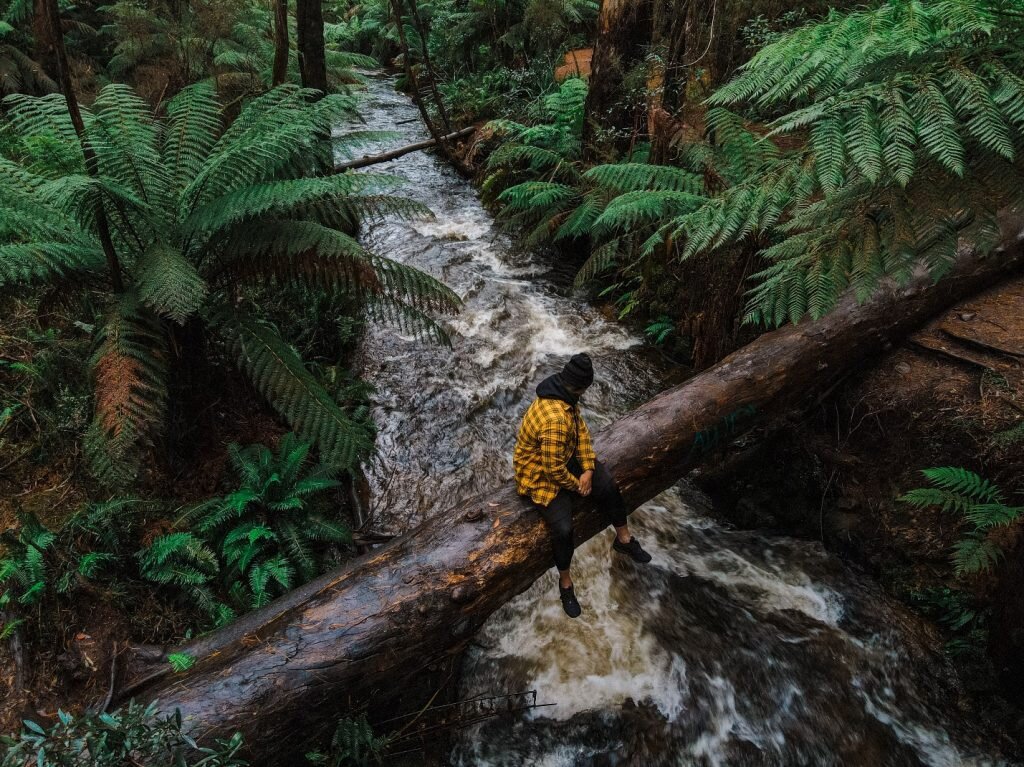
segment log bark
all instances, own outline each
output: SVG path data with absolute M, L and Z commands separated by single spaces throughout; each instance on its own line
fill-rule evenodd
M 297 49 L 302 83 L 303 87 L 316 89 L 325 94 L 328 90 L 322 0 L 297 0 L 296 7 Z
M 168 714 L 178 708 L 192 733 L 204 741 L 242 730 L 250 748 L 264 761 L 288 760 L 308 738 L 351 706 L 393 694 L 428 664 L 464 646 L 494 610 L 530 586 L 552 564 L 543 523 L 509 484 L 489 495 L 472 498 L 436 515 L 422 526 L 340 569 L 310 583 L 228 627 L 178 649 L 198 659 L 188 673 L 172 674 L 166 662 L 121 693 L 159 704 Z M 595 449 L 614 474 L 632 508 L 669 487 L 713 451 L 760 420 L 799 407 L 955 301 L 1024 266 L 1024 217 L 1006 223 L 1004 245 L 987 259 L 964 247 L 953 273 L 936 286 L 923 275 L 902 289 L 889 285 L 866 305 L 847 298 L 826 318 L 770 332 L 684 384 L 665 391 L 596 435 Z M 581 542 L 595 535 L 604 524 L 582 504 L 575 513 L 576 535 Z
M 433 138 L 402 147 L 375 155 L 371 155 L 337 164 L 334 170 L 338 172 L 358 168 L 389 161 L 413 152 L 431 148 L 438 145 L 439 141 L 450 142 L 470 135 L 475 131 L 475 127 L 471 126 L 435 139 Z

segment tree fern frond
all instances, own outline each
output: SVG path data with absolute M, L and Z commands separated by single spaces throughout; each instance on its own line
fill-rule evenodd
M 981 477 L 977 474 L 961 467 L 937 467 L 921 471 L 927 479 L 940 488 L 968 496 L 977 502 L 991 503 L 1003 501 L 1001 494 L 991 482 Z
M 207 285 L 196 269 L 178 249 L 156 242 L 143 255 L 136 265 L 136 288 L 141 302 L 157 314 L 168 318 L 180 324 L 196 314 L 204 304 L 208 292 Z
M 445 328 L 429 315 L 413 306 L 384 295 L 366 297 L 364 307 L 369 318 L 375 321 L 391 325 L 406 334 L 416 339 L 450 347 L 451 339 Z
M 614 239 L 594 249 L 584 264 L 577 273 L 574 282 L 575 287 L 579 288 L 583 286 L 602 272 L 610 268 L 615 264 L 619 248 L 619 240 Z
M 619 163 L 621 164 L 600 165 L 590 169 L 584 174 L 584 178 L 619 194 L 636 191 L 654 191 L 683 192 L 694 195 L 700 195 L 703 191 L 703 180 L 699 175 L 671 166 L 640 163 Z
M 195 234 L 223 229 L 243 221 L 254 220 L 262 217 L 283 218 L 301 206 L 317 203 L 337 204 L 354 204 L 359 201 L 348 198 L 367 191 L 377 189 L 383 184 L 399 183 L 391 177 L 371 176 L 367 174 L 339 174 L 329 177 L 289 179 L 263 183 L 251 183 L 238 190 L 226 193 L 197 209 L 183 222 L 182 227 L 186 233 Z
M 985 538 L 971 536 L 955 544 L 953 558 L 956 574 L 960 576 L 991 571 L 1003 557 L 1003 551 L 993 542 Z
M 98 335 L 98 345 L 92 360 L 96 393 L 95 412 L 87 443 L 87 453 L 94 472 L 102 480 L 114 486 L 132 480 L 139 464 L 140 451 L 151 443 L 154 435 L 162 425 L 167 398 L 168 348 L 165 334 L 158 321 L 143 308 L 133 294 L 124 295 L 108 316 Z
M 198 176 L 223 130 L 221 108 L 212 87 L 206 83 L 200 83 L 184 89 L 167 103 L 167 125 L 164 135 L 162 150 L 163 161 L 171 182 L 171 193 L 176 199 L 191 181 Z
M 87 273 L 100 273 L 105 265 L 103 252 L 92 244 L 87 244 L 38 241 L 0 245 L 0 286 L 10 284 L 25 284 L 35 282 L 47 282 Z M 0 216 L 5 212 L 0 207 Z
M 673 218 L 697 208 L 705 202 L 705 198 L 686 192 L 664 191 L 633 191 L 615 197 L 605 208 L 595 222 L 593 228 L 593 235 L 599 237 L 615 231 L 630 231 L 641 225 L 656 225 L 668 218 Z
M 365 426 L 352 421 L 306 368 L 294 350 L 285 343 L 271 327 L 241 313 L 222 310 L 211 315 L 210 319 L 227 344 L 238 364 L 249 376 L 258 390 L 302 437 L 317 444 L 324 461 L 348 470 L 352 470 L 371 448 Z
M 7 117 L 18 134 L 27 137 L 43 137 L 50 138 L 63 145 L 78 146 L 78 137 L 70 118 L 63 95 L 57 94 L 35 97 L 22 94 L 15 94 L 3 99 Z M 83 117 L 89 113 L 83 109 Z

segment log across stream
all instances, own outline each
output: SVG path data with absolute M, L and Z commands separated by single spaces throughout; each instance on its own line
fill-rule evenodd
M 963 719 L 921 626 L 866 581 L 808 542 L 724 530 L 702 515 L 674 480 L 764 413 L 777 412 L 824 388 L 850 368 L 846 360 L 876 351 L 970 283 L 976 262 L 941 295 L 920 285 L 907 297 L 886 299 L 874 312 L 847 305 L 821 326 L 790 329 L 746 349 L 704 375 L 633 410 L 661 387 L 660 370 L 626 332 L 558 289 L 566 276 L 500 238 L 470 187 L 429 155 L 413 154 L 380 169 L 409 176 L 409 193 L 436 211 L 436 222 L 380 225 L 366 235 L 375 247 L 442 277 L 466 297 L 466 312 L 453 322 L 454 349 L 428 348 L 384 330 L 373 330 L 362 351 L 366 377 L 374 382 L 380 453 L 371 469 L 373 530 L 411 534 L 188 647 L 199 661 L 189 673 L 152 680 L 139 694 L 182 712 L 197 735 L 208 737 L 241 728 L 259 756 L 287 761 L 308 735 L 353 702 L 396 688 L 433 658 L 469 645 L 461 684 L 466 695 L 534 690 L 550 708 L 481 725 L 463 734 L 444 758 L 454 765 L 571 765 L 614 764 L 616 755 L 637 764 L 981 765 L 998 763 L 995 748 Z M 558 608 L 541 524 L 507 487 L 515 425 L 539 379 L 580 348 L 594 354 L 600 381 L 587 396 L 584 410 L 596 431 L 632 409 L 598 436 L 597 449 L 618 473 L 630 500 L 642 505 L 633 522 L 656 559 L 642 570 L 609 558 L 605 536 L 594 538 L 577 555 L 577 578 L 585 617 L 570 623 Z M 404 126 L 416 111 L 382 79 L 372 84 L 366 116 L 370 127 Z M 422 139 L 414 125 L 395 144 Z M 579 531 L 587 538 L 598 529 L 584 517 Z

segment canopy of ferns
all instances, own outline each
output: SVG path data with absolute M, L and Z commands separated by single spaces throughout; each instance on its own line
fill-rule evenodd
M 96 174 L 87 174 L 63 97 L 12 96 L 5 103 L 21 148 L 0 160 L 0 287 L 45 284 L 66 294 L 86 292 L 100 305 L 92 360 L 95 390 L 94 417 L 86 442 L 91 464 L 100 478 L 115 484 L 130 483 L 164 424 L 173 358 L 181 353 L 178 327 L 196 322 L 216 338 L 259 392 L 304 439 L 316 445 L 325 463 L 351 469 L 370 446 L 366 428 L 342 409 L 273 326 L 261 319 L 260 307 L 246 300 L 246 286 L 295 285 L 344 294 L 374 315 L 441 341 L 444 333 L 427 313 L 455 310 L 459 299 L 440 282 L 366 250 L 351 236 L 361 219 L 391 214 L 420 215 L 426 211 L 387 192 L 397 184 L 392 177 L 370 174 L 332 174 L 331 125 L 353 106 L 348 96 L 330 96 L 314 102 L 310 92 L 284 85 L 250 102 L 228 128 L 212 89 L 203 83 L 180 92 L 159 119 L 127 86 L 107 85 L 84 116 L 85 140 L 97 156 Z M 104 253 L 100 228 L 108 221 L 117 267 Z M 112 270 L 119 273 L 124 290 L 112 292 Z
M 599 268 L 626 252 L 640 258 L 667 252 L 685 258 L 707 254 L 739 241 L 752 240 L 769 266 L 755 277 L 748 319 L 774 325 L 828 312 L 845 289 L 852 287 L 862 300 L 871 294 L 885 276 L 904 282 L 920 267 L 940 279 L 954 261 L 961 237 L 985 249 L 997 241 L 997 212 L 1021 200 L 1024 100 L 1024 16 L 1018 3 L 1000 0 L 894 0 L 872 9 L 831 15 L 776 38 L 710 98 L 706 118 L 706 144 L 681 147 L 682 167 L 700 173 L 705 188 L 691 188 L 677 169 L 607 168 L 581 174 L 572 154 L 561 153 L 534 129 L 512 131 L 513 145 L 493 160 L 495 174 L 529 170 L 533 180 L 501 193 L 513 216 L 534 218 L 533 237 L 590 234 Z M 618 189 L 600 183 L 616 174 L 621 177 Z M 708 197 L 703 201 L 687 196 L 700 190 Z M 583 276 L 598 271 L 592 263 Z

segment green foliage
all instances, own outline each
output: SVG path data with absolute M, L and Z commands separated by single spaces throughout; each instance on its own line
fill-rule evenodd
M 0 564 L 0 612 L 6 612 L 10 618 L 0 632 L 4 639 L 29 616 L 29 608 L 38 605 L 51 596 L 70 594 L 86 582 L 110 579 L 118 566 L 129 560 L 130 549 L 133 544 L 136 517 L 148 505 L 134 499 L 118 499 L 103 503 L 87 505 L 69 517 L 59 529 L 50 529 L 34 514 L 25 511 L 19 515 L 20 527 L 0 533 L 4 551 Z
M 776 241 L 762 253 L 772 264 L 757 276 L 749 318 L 774 324 L 827 313 L 847 286 L 864 300 L 886 276 L 904 283 L 921 264 L 939 279 L 955 260 L 958 237 L 964 237 L 987 249 L 997 237 L 996 211 L 1018 198 L 1021 179 L 1016 147 L 1022 139 L 1024 82 L 1015 72 L 1020 71 L 1024 19 L 1001 0 L 953 0 L 933 3 L 913 0 L 850 13 L 834 12 L 825 20 L 808 24 L 769 43 L 710 99 L 711 106 L 741 108 L 749 119 L 767 123 L 768 135 L 799 138 L 796 147 L 769 156 L 751 176 L 726 190 L 707 206 L 666 226 L 675 238 L 685 238 L 684 258 L 749 237 L 769 237 Z
M 171 653 L 167 655 L 167 660 L 176 674 L 189 670 L 195 664 L 196 660 L 194 657 L 186 653 Z
M 30 36 L 27 32 L 33 9 L 32 4 L 23 0 L 15 0 L 11 2 L 4 0 L 0 2 L 0 97 L 15 93 L 25 93 L 40 95 L 56 91 L 59 87 L 45 71 L 43 66 L 28 55 L 32 48 Z
M 0 608 L 6 608 L 13 602 L 22 605 L 29 605 L 39 601 L 52 581 L 49 564 L 52 559 L 52 548 L 57 538 L 56 534 L 44 527 L 34 514 L 24 513 L 20 517 L 21 527 L 16 534 L 6 530 L 1 536 L 7 553 L 0 561 L 0 587 L 4 587 L 0 599 Z
M 146 579 L 156 583 L 171 586 L 206 613 L 218 625 L 225 624 L 234 618 L 234 612 L 215 596 L 211 583 L 220 572 L 220 564 L 216 555 L 203 540 L 189 532 L 174 532 L 158 538 L 140 554 L 141 575 Z
M 423 208 L 389 193 L 396 180 L 375 174 L 331 174 L 334 150 L 328 138 L 335 121 L 354 107 L 349 96 L 329 96 L 313 103 L 311 92 L 285 85 L 249 102 L 229 127 L 224 126 L 220 105 L 208 84 L 186 88 L 168 103 L 165 117 L 158 117 L 126 86 L 108 85 L 84 114 L 87 138 L 99 160 L 98 178 L 83 174 L 80 157 L 67 169 L 40 168 L 19 156 L 0 160 L 0 285 L 58 282 L 84 287 L 110 278 L 94 211 L 105 210 L 126 289 L 105 300 L 104 318 L 95 330 L 95 412 L 86 451 L 96 475 L 113 485 L 128 485 L 136 476 L 148 447 L 161 435 L 168 401 L 174 326 L 198 320 L 221 337 L 236 361 L 284 418 L 340 468 L 352 469 L 369 448 L 365 428 L 344 412 L 273 327 L 261 320 L 257 306 L 246 306 L 245 294 L 270 285 L 299 286 L 351 297 L 355 309 L 442 341 L 445 336 L 429 314 L 456 310 L 459 298 L 434 278 L 365 250 L 350 234 L 365 217 L 424 215 Z M 74 146 L 76 139 L 61 97 L 17 97 L 6 100 L 13 129 L 24 140 L 47 139 Z
M 423 63 L 425 48 L 434 68 L 439 74 L 450 105 L 470 121 L 504 110 L 501 100 L 521 105 L 537 95 L 538 84 L 550 84 L 552 68 L 560 51 L 589 44 L 599 5 L 593 0 L 504 0 L 490 3 L 438 0 L 417 4 L 417 15 L 403 14 L 413 67 Z M 335 6 L 336 23 L 326 25 L 326 40 L 346 50 L 373 53 L 379 60 L 390 60 L 399 52 L 398 37 L 388 0 L 344 0 Z
M 339 486 L 334 470 L 326 464 L 309 465 L 310 446 L 289 434 L 282 437 L 276 453 L 263 445 L 229 446 L 230 459 L 241 484 L 229 494 L 206 501 L 188 510 L 181 519 L 191 529 L 173 532 L 156 539 L 141 555 L 143 575 L 152 581 L 176 587 L 185 598 L 201 607 L 218 626 L 230 621 L 238 611 L 257 609 L 294 587 L 315 577 L 331 565 L 331 549 L 351 541 L 349 529 L 332 513 L 327 495 Z
M 647 326 L 644 330 L 645 335 L 656 345 L 660 345 L 664 343 L 669 336 L 675 331 L 676 327 L 674 322 L 666 316 L 662 316 Z
M 946 512 L 957 513 L 970 528 L 968 535 L 954 546 L 953 560 L 957 575 L 966 575 L 989 571 L 995 567 L 1003 555 L 1002 549 L 989 537 L 992 530 L 1012 524 L 1024 514 L 1024 506 L 1008 506 L 998 487 L 975 473 L 959 467 L 943 467 L 922 470 L 931 486 L 912 490 L 900 497 L 901 501 L 919 508 L 938 507 Z
M 374 764 L 381 764 L 386 749 L 390 741 L 388 736 L 377 736 L 364 715 L 356 719 L 343 719 L 339 721 L 333 735 L 327 753 L 317 751 L 306 754 L 306 758 L 310 763 L 330 767 L 368 767 Z
M 197 0 L 184 4 L 165 1 L 143 3 L 136 0 L 118 0 L 97 9 L 107 22 L 99 31 L 110 55 L 106 68 L 115 79 L 133 83 L 155 101 L 164 97 L 159 91 L 166 87 L 171 95 L 186 86 L 204 79 L 217 68 L 217 52 L 225 45 L 233 41 L 238 26 L 254 26 L 270 18 L 267 10 L 247 0 Z
M 987 613 L 978 609 L 969 595 L 963 591 L 943 587 L 910 593 L 911 602 L 926 615 L 944 626 L 953 636 L 946 644 L 946 652 L 952 656 L 984 656 L 985 648 L 988 638 Z
M 962 238 L 986 252 L 999 238 L 996 212 L 1018 201 L 1024 184 L 1018 149 L 1024 139 L 1024 80 L 1018 74 L 1024 64 L 1024 17 L 1004 0 L 907 1 L 851 12 L 837 12 L 788 32 L 767 34 L 762 50 L 708 100 L 705 141 L 677 146 L 680 167 L 628 162 L 582 171 L 575 136 L 550 119 L 534 127 L 501 121 L 491 124 L 507 141 L 491 155 L 487 188 L 504 206 L 508 222 L 525 230 L 527 243 L 569 237 L 590 239 L 594 257 L 581 274 L 582 282 L 615 265 L 620 279 L 646 284 L 641 264 L 655 256 L 702 257 L 750 240 L 768 263 L 754 278 L 747 320 L 774 325 L 826 314 L 848 288 L 864 301 L 886 277 L 905 284 L 921 266 L 938 280 L 951 268 Z
M 145 707 L 132 701 L 116 712 L 75 716 L 58 710 L 56 722 L 47 728 L 27 719 L 19 736 L 3 736 L 0 742 L 4 749 L 0 767 L 23 767 L 30 764 L 40 767 L 122 767 L 129 764 L 142 767 L 244 767 L 247 763 L 239 756 L 242 746 L 241 734 L 237 734 L 227 740 L 220 740 L 212 747 L 200 747 L 183 732 L 180 716 L 160 717 L 154 702 Z

